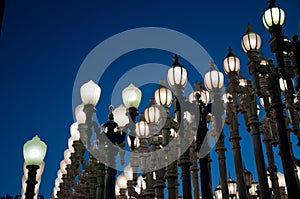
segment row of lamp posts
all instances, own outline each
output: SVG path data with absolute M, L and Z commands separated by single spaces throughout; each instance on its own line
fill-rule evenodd
M 172 93 L 163 82 L 154 93 L 154 97 L 149 106 L 140 117 L 140 121 L 136 122 L 142 92 L 132 84 L 123 90 L 122 97 L 126 108 L 121 106 L 115 109 L 110 107 L 108 121 L 100 127 L 93 119 L 96 105 L 100 97 L 101 90 L 99 86 L 91 81 L 81 86 L 81 96 L 83 103 L 75 109 L 77 122 L 71 126 L 71 137 L 69 141 L 69 148 L 65 152 L 66 158 L 61 162 L 61 166 L 53 193 L 53 198 L 115 198 L 115 185 L 118 184 L 120 198 L 153 198 L 165 198 L 164 189 L 168 190 L 168 198 L 178 198 L 178 166 L 180 167 L 183 198 L 199 197 L 200 193 L 198 185 L 198 159 L 200 167 L 201 194 L 203 198 L 213 198 L 212 184 L 210 164 L 211 160 L 209 152 L 199 158 L 195 154 L 205 148 L 210 152 L 209 137 L 215 138 L 220 176 L 220 184 L 215 191 L 216 198 L 251 198 L 259 196 L 261 198 L 284 198 L 274 159 L 273 147 L 279 146 L 288 198 L 297 198 L 299 194 L 299 180 L 297 175 L 296 160 L 292 151 L 290 131 L 297 136 L 299 146 L 299 95 L 295 95 L 293 79 L 297 81 L 296 91 L 299 93 L 300 77 L 299 70 L 299 41 L 295 35 L 291 42 L 281 34 L 285 16 L 283 10 L 275 5 L 274 0 L 269 0 L 269 7 L 265 12 L 263 18 L 264 25 L 271 33 L 270 45 L 271 51 L 275 54 L 278 67 L 274 66 L 272 60 L 265 60 L 263 56 L 259 51 L 261 44 L 261 38 L 257 33 L 253 32 L 250 25 L 242 38 L 242 46 L 249 59 L 248 65 L 253 81 L 243 78 L 240 69 L 240 61 L 230 49 L 223 62 L 224 70 L 228 76 L 229 81 L 222 99 L 221 94 L 224 82 L 224 75 L 216 69 L 214 63 L 210 63 L 211 69 L 204 75 L 204 83 L 207 90 L 200 84 L 195 84 L 195 90 L 190 96 L 190 101 L 184 98 L 184 88 L 187 83 L 187 71 L 179 62 L 179 58 L 175 55 L 173 64 L 168 73 L 168 82 L 174 92 L 174 99 Z M 242 113 L 247 130 L 251 133 L 258 179 L 258 184 L 253 180 L 243 164 L 240 140 L 238 114 Z M 30 156 L 35 157 L 37 153 L 45 155 L 45 152 L 39 152 L 34 149 L 25 153 L 24 145 L 24 155 L 28 173 L 25 197 L 29 199 L 35 195 L 36 173 L 43 161 L 35 162 L 27 161 Z M 227 177 L 226 163 L 223 124 L 222 114 L 226 112 L 225 122 L 230 128 L 230 134 L 229 139 L 232 143 L 232 147 L 237 183 L 232 179 Z M 116 183 L 117 170 L 115 170 L 117 155 L 119 154 L 121 164 L 124 164 L 125 142 L 132 152 L 130 163 L 130 171 L 120 175 Z M 258 114 L 257 96 L 266 113 L 260 123 Z M 168 155 L 160 154 L 154 158 L 152 154 L 162 148 L 166 151 Z M 139 167 L 143 168 L 140 182 L 146 186 L 138 185 L 138 177 L 137 173 Z M 266 156 L 264 156 L 261 139 L 261 134 L 266 148 Z M 197 129 L 188 128 L 192 122 L 197 123 Z M 168 147 L 171 142 L 175 142 L 176 149 Z M 173 107 L 174 117 L 169 113 L 171 104 Z M 213 123 L 213 129 L 209 132 L 208 123 Z M 173 157 L 179 155 L 175 161 L 167 162 Z M 99 151 L 105 152 L 100 157 L 96 155 Z M 284 95 L 284 104 L 281 99 L 281 90 Z M 137 191 L 135 187 L 140 187 L 143 191 Z M 162 167 L 156 168 L 159 161 Z M 268 167 L 264 165 L 267 157 Z M 90 142 L 93 135 L 97 138 Z M 209 92 L 212 97 L 210 102 Z

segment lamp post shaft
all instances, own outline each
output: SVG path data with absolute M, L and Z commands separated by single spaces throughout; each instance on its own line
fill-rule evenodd
M 297 198 L 300 193 L 297 178 L 294 171 L 295 168 L 289 145 L 287 134 L 287 130 L 285 124 L 285 119 L 283 114 L 284 108 L 280 96 L 279 83 L 278 76 L 274 77 L 275 82 L 272 82 L 276 85 L 270 85 L 272 102 L 271 108 L 275 117 L 276 122 L 279 130 L 278 141 L 282 162 L 284 173 L 289 199 Z M 286 79 L 286 74 L 283 54 L 283 50 L 284 43 L 283 45 L 282 26 L 276 26 L 271 28 L 270 27 L 271 39 L 270 38 L 271 51 L 275 54 L 278 67 L 280 72 L 284 79 Z
M 198 179 L 199 181 L 198 175 L 198 171 L 199 171 L 197 163 L 197 153 L 194 151 L 196 146 L 195 147 L 195 143 L 193 143 L 193 147 L 190 148 L 191 160 L 193 164 L 191 168 L 192 174 L 193 190 L 194 199 L 195 198 L 199 198 L 200 196 L 199 190 L 199 186 Z
M 242 157 L 240 144 L 241 136 L 240 137 L 239 132 L 238 125 L 239 127 L 238 118 L 238 93 L 237 88 L 239 88 L 239 83 L 236 77 L 236 73 L 231 71 L 228 75 L 230 80 L 230 84 L 227 87 L 227 88 L 232 96 L 232 102 L 228 102 L 226 105 L 226 117 L 225 122 L 229 125 L 230 129 L 230 137 L 229 139 L 232 143 L 232 149 L 234 157 L 235 170 L 236 174 L 237 182 L 237 188 L 239 195 L 239 197 L 243 198 L 247 198 L 247 194 L 246 191 L 247 191 L 244 179 L 244 174 L 243 170 Z
M 266 148 L 266 153 L 268 160 L 268 169 L 272 186 L 272 192 L 273 192 L 276 199 L 281 199 L 279 186 L 277 172 L 277 168 L 274 161 L 274 153 L 272 149 L 271 139 L 266 138 L 262 141 L 264 141 Z
M 28 169 L 28 178 L 26 182 L 27 184 L 25 195 L 25 199 L 33 199 L 35 195 L 35 185 L 37 184 L 36 177 L 37 171 L 39 168 L 39 166 L 35 165 L 29 165 L 25 167 Z
M 190 160 L 189 153 L 190 149 L 188 147 L 187 151 L 186 149 L 182 155 L 181 155 L 179 164 L 178 164 L 181 168 L 181 175 L 182 185 L 183 195 L 183 199 L 187 199 L 192 198 L 191 187 L 191 182 L 190 167 L 192 164 Z
M 204 157 L 199 159 L 200 169 L 201 188 L 202 194 L 202 198 L 213 199 L 212 186 L 212 180 L 210 164 L 211 161 L 210 154 L 208 154 Z
M 96 199 L 104 199 L 104 183 L 105 169 L 105 165 L 103 163 L 99 162 L 96 166 L 97 170 L 97 176 L 96 193 Z
M 226 157 L 225 153 L 227 149 L 226 148 L 224 142 L 225 137 L 222 124 L 223 124 L 222 120 L 222 116 L 224 112 L 223 103 L 220 96 L 220 90 L 216 89 L 212 91 L 212 98 L 213 96 L 214 103 L 212 107 L 212 113 L 215 117 L 215 122 L 216 120 L 215 127 L 215 133 L 220 135 L 218 140 L 216 144 L 216 148 L 215 150 L 218 154 L 218 160 L 220 176 L 220 183 L 222 191 L 222 198 L 229 198 L 229 194 L 227 180 Z
M 164 177 L 165 172 L 165 168 L 162 168 L 156 171 L 156 179 L 154 185 L 155 192 L 156 194 L 156 198 L 159 199 L 164 199 L 164 189 L 166 185 L 165 184 L 163 179 Z
M 251 132 L 252 139 L 254 151 L 256 166 L 257 173 L 258 175 L 260 194 L 260 198 L 271 198 L 268 183 L 266 172 L 264 157 L 263 153 L 261 140 L 259 127 L 260 123 L 258 119 L 257 111 L 256 94 L 252 89 L 252 85 L 247 85 L 244 90 L 245 94 L 242 100 L 244 106 L 249 106 L 244 111 L 243 113 L 247 115 L 248 121 L 247 125 L 249 128 Z

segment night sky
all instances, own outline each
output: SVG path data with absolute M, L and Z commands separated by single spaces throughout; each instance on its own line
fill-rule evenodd
M 57 171 L 70 135 L 69 126 L 74 122 L 73 115 L 72 92 L 77 73 L 81 65 L 89 53 L 100 43 L 110 37 L 121 32 L 135 28 L 146 27 L 160 27 L 175 30 L 192 38 L 202 45 L 221 70 L 223 58 L 227 55 L 227 50 L 230 46 L 241 60 L 241 66 L 244 76 L 248 77 L 247 57 L 242 50 L 240 43 L 241 37 L 246 31 L 246 27 L 249 22 L 255 31 L 262 37 L 262 50 L 267 58 L 274 57 L 270 52 L 268 41 L 270 37 L 268 31 L 263 27 L 262 20 L 263 11 L 268 7 L 267 0 L 221 1 L 182 1 L 174 0 L 154 1 L 136 0 L 118 1 L 112 0 L 108 1 L 50 0 L 37 1 L 33 0 L 22 1 L 8 0 L 6 2 L 0 39 L 0 70 L 1 112 L 1 170 L 0 195 L 16 195 L 21 193 L 21 180 L 23 173 L 23 144 L 37 134 L 49 147 L 45 159 L 46 164 L 39 193 L 45 195 L 47 199 L 52 192 Z M 99 123 L 106 122 L 112 88 L 125 71 L 129 71 L 132 67 L 148 63 L 160 63 L 166 65 L 172 65 L 172 57 L 174 52 L 147 49 L 134 51 L 122 56 L 111 64 L 98 83 L 102 89 L 102 93 L 97 109 Z M 286 22 L 283 30 L 286 36 L 290 38 L 294 33 L 299 34 L 300 4 L 298 0 L 282 1 L 276 3 L 286 11 Z M 250 134 L 241 126 L 243 160 L 247 169 L 253 173 L 256 180 L 254 157 Z M 235 178 L 231 147 L 227 139 L 227 166 L 231 176 Z M 216 153 L 212 151 L 213 188 L 219 183 L 216 157 Z M 155 90 L 150 90 L 150 86 L 144 85 L 145 94 L 140 105 L 140 113 L 148 104 L 148 99 Z M 203 78 L 190 73 L 191 81 Z M 183 58 L 181 63 L 189 68 L 193 67 Z M 277 157 L 278 168 L 282 171 L 280 160 Z M 299 159 L 299 149 L 295 153 Z M 118 100 L 121 102 L 121 93 Z M 116 107 L 120 104 L 112 104 Z

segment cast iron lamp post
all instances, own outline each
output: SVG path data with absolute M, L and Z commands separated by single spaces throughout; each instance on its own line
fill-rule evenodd
M 162 142 L 161 135 L 160 137 L 160 133 L 158 130 L 158 124 L 160 120 L 161 119 L 159 106 L 156 104 L 154 104 L 154 99 L 152 98 L 151 97 L 149 106 L 145 109 L 144 113 L 145 115 L 145 119 L 149 126 L 149 134 L 150 132 L 149 144 L 151 148 L 151 152 L 153 152 L 157 150 Z M 148 172 L 146 178 L 146 182 L 147 192 L 148 192 L 152 193 L 152 189 L 154 189 L 154 192 L 157 199 L 163 199 L 164 197 L 164 191 L 165 185 L 163 177 L 164 176 L 165 168 L 161 168 L 155 171 L 156 172 Z M 160 157 L 152 155 L 150 158 L 151 163 L 151 167 L 153 171 L 156 169 L 155 164 L 160 161 L 163 161 L 162 157 Z M 154 175 L 155 173 L 157 177 L 155 181 L 154 180 Z
M 189 99 L 190 103 L 196 103 L 199 108 L 199 123 L 197 131 L 196 146 L 196 151 L 199 151 L 201 146 L 201 149 L 208 153 L 204 155 L 204 157 L 199 157 L 200 172 L 201 188 L 202 198 L 213 199 L 212 186 L 212 182 L 210 162 L 212 161 L 210 157 L 210 152 L 209 139 L 210 135 L 208 135 L 208 126 L 207 128 L 208 118 L 209 114 L 211 114 L 211 109 L 210 96 L 208 91 L 204 89 L 204 85 L 196 82 L 194 86 L 195 86 L 194 91 L 190 94 Z
M 227 74 L 229 78 L 229 83 L 226 88 L 226 92 L 231 95 L 226 104 L 226 118 L 225 122 L 230 128 L 230 137 L 229 139 L 232 143 L 232 148 L 234 157 L 235 169 L 238 184 L 237 189 L 241 198 L 247 198 L 245 182 L 244 181 L 243 167 L 242 160 L 242 156 L 240 148 L 240 143 L 241 137 L 239 133 L 238 125 L 239 127 L 238 118 L 239 107 L 238 100 L 238 96 L 241 92 L 240 83 L 237 76 L 240 71 L 240 59 L 233 54 L 230 48 L 226 57 L 223 62 L 224 70 Z
M 271 100 L 271 104 L 270 109 L 278 127 L 278 141 L 284 172 L 285 178 L 290 198 L 295 198 L 295 193 L 299 194 L 299 190 L 298 181 L 295 175 L 294 168 L 295 170 L 294 161 L 291 155 L 283 111 L 285 110 L 281 100 L 279 84 L 279 76 L 280 74 L 285 81 L 286 79 L 289 92 L 293 93 L 294 89 L 292 85 L 293 70 L 289 70 L 285 66 L 283 52 L 286 47 L 286 43 L 282 34 L 282 26 L 284 22 L 285 15 L 282 9 L 274 5 L 275 0 L 269 0 L 269 7 L 265 12 L 263 18 L 263 22 L 266 28 L 270 31 L 271 35 L 270 43 L 272 52 L 275 53 L 279 71 L 277 72 L 268 65 L 262 65 L 258 53 L 260 46 L 260 38 L 256 33 L 250 32 L 253 36 L 249 38 L 249 31 L 244 36 L 242 40 L 243 47 L 249 58 L 249 63 L 248 63 L 250 74 L 253 76 L 256 93 L 260 96 L 261 94 L 259 76 L 267 78 L 268 89 Z M 262 97 L 265 97 L 264 101 L 267 101 L 265 96 Z
M 163 81 L 161 81 L 161 84 L 154 94 L 156 104 L 157 104 L 163 107 L 163 109 L 160 113 L 161 119 L 163 126 L 161 127 L 162 141 L 162 146 L 164 147 L 168 145 L 170 141 L 170 130 L 173 126 L 173 121 L 169 114 L 169 109 L 171 105 L 172 101 L 172 92 L 165 86 Z M 176 184 L 177 180 L 177 167 L 176 160 L 168 165 L 167 166 L 165 176 L 166 181 L 167 179 L 168 185 L 168 198 L 171 199 L 175 199 L 177 196 Z M 173 151 L 167 151 L 168 156 L 167 159 L 168 159 L 175 155 Z M 160 178 L 164 176 L 156 176 Z
M 215 117 L 215 136 L 219 135 L 219 137 L 216 144 L 216 149 L 215 149 L 218 154 L 218 158 L 220 177 L 220 183 L 222 191 L 222 197 L 224 198 L 228 198 L 229 196 L 227 181 L 227 176 L 226 159 L 225 152 L 226 150 L 224 142 L 225 136 L 222 126 L 222 116 L 224 112 L 223 103 L 223 102 L 220 96 L 221 90 L 223 88 L 224 82 L 224 75 L 216 69 L 214 63 L 211 63 L 210 68 L 210 70 L 205 74 L 204 78 L 204 82 L 207 90 L 211 92 L 213 104 L 212 109 L 212 113 Z
M 184 132 L 184 122 L 181 122 L 183 117 L 182 113 L 184 112 L 185 106 L 184 92 L 184 88 L 187 82 L 187 70 L 179 63 L 179 59 L 176 54 L 173 59 L 173 64 L 168 71 L 168 83 L 172 88 L 174 92 L 175 97 L 174 102 L 174 110 L 176 117 L 178 129 L 179 137 L 181 145 L 180 149 L 182 154 L 180 157 L 178 164 L 181 169 L 181 176 L 182 184 L 183 198 L 185 199 L 192 198 L 191 178 L 190 171 L 190 167 L 192 163 L 190 159 L 190 151 L 189 147 L 184 149 L 187 144 L 189 140 L 189 132 Z
M 25 195 L 25 199 L 33 199 L 35 195 L 35 187 L 37 182 L 36 179 L 37 171 L 40 167 L 46 154 L 47 147 L 45 143 L 42 141 L 40 139 L 37 135 L 33 139 L 26 142 L 23 147 L 23 154 L 26 166 L 28 170 L 28 177 L 26 182 L 27 184 Z

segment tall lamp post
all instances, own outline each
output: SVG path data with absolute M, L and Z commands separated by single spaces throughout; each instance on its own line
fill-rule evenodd
M 195 151 L 199 151 L 201 146 L 204 151 L 209 153 L 204 155 L 204 157 L 199 157 L 200 172 L 201 188 L 202 198 L 213 199 L 212 186 L 212 180 L 210 162 L 212 161 L 210 157 L 210 152 L 209 139 L 210 135 L 208 135 L 208 122 L 207 118 L 211 112 L 211 107 L 209 91 L 205 90 L 204 85 L 196 82 L 194 90 L 190 95 L 189 100 L 192 104 L 195 100 L 199 108 L 199 125 L 197 130 L 196 147 Z
M 175 95 L 174 104 L 174 110 L 178 124 L 179 128 L 179 134 L 180 134 L 179 138 L 183 138 L 185 139 L 180 139 L 181 145 L 185 146 L 184 142 L 188 141 L 189 133 L 183 131 L 185 123 L 181 122 L 182 114 L 183 110 L 182 110 L 184 103 L 184 88 L 187 82 L 187 78 L 188 74 L 184 66 L 179 63 L 179 59 L 177 55 L 173 59 L 173 63 L 172 67 L 168 71 L 168 81 L 173 90 Z M 192 194 L 190 168 L 192 164 L 190 160 L 190 151 L 189 147 L 186 149 L 182 149 L 185 147 L 181 147 L 182 153 L 179 160 L 178 164 L 181 168 L 182 189 L 183 193 L 183 198 L 185 199 L 192 198 Z
M 36 179 L 37 171 L 40 167 L 46 154 L 47 147 L 45 143 L 42 141 L 40 139 L 37 135 L 33 139 L 26 142 L 23 147 L 23 154 L 25 161 L 26 167 L 28 170 L 28 178 L 26 182 L 27 184 L 25 195 L 25 199 L 33 199 L 35 195 L 35 186 L 37 182 Z
M 242 154 L 240 148 L 240 144 L 241 137 L 239 133 L 238 125 L 239 127 L 238 118 L 239 107 L 238 102 L 238 96 L 241 92 L 241 90 L 237 76 L 240 71 L 240 61 L 238 57 L 233 54 L 230 48 L 226 57 L 223 62 L 224 70 L 227 74 L 229 78 L 229 83 L 226 88 L 226 92 L 229 94 L 231 99 L 227 101 L 226 108 L 226 122 L 230 128 L 230 137 L 229 139 L 232 143 L 232 149 L 234 157 L 235 170 L 237 179 L 237 187 L 239 194 L 240 198 L 246 198 L 246 188 L 244 180 L 243 168 L 242 161 Z
M 290 147 L 288 142 L 287 131 L 285 124 L 283 112 L 283 106 L 280 95 L 278 76 L 275 80 L 277 85 L 277 90 L 273 89 L 271 96 L 272 100 L 272 105 L 271 107 L 274 112 L 279 131 L 279 138 L 278 140 L 286 184 L 289 198 L 297 198 L 300 194 L 298 181 L 294 171 L 295 169 L 294 161 L 291 155 Z M 284 39 L 282 32 L 282 27 L 284 23 L 285 18 L 285 14 L 283 10 L 279 7 L 275 5 L 275 0 L 269 0 L 269 8 L 265 10 L 263 17 L 263 22 L 265 26 L 269 31 L 271 35 L 270 43 L 271 51 L 275 54 L 279 71 L 282 77 L 287 83 L 288 88 L 289 92 L 293 93 L 294 89 L 291 82 L 293 76 L 285 65 L 284 60 L 283 51 L 289 51 L 287 43 Z M 294 56 L 298 56 L 297 54 Z
M 215 65 L 212 61 L 210 64 L 210 70 L 205 74 L 204 78 L 204 82 L 207 89 L 207 90 L 211 92 L 212 96 L 212 113 L 215 117 L 215 135 L 218 136 L 219 134 L 219 138 L 216 144 L 216 149 L 215 149 L 218 154 L 218 158 L 220 177 L 220 183 L 222 191 L 222 197 L 224 198 L 228 198 L 229 196 L 227 181 L 227 177 L 226 158 L 225 154 L 226 148 L 224 143 L 225 135 L 222 126 L 222 116 L 224 112 L 223 103 L 222 99 L 221 98 L 221 89 L 223 88 L 224 82 L 224 75 L 215 68 Z

